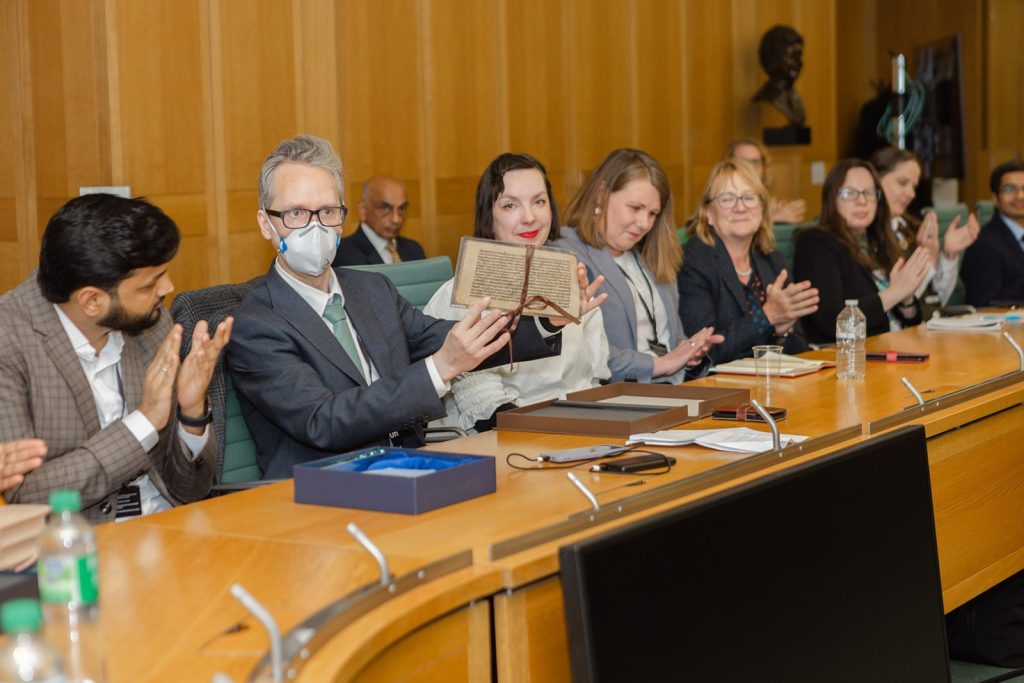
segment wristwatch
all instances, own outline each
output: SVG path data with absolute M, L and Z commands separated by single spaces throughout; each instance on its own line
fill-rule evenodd
M 212 422 L 212 407 L 208 405 L 204 415 L 198 418 L 186 416 L 182 414 L 179 405 L 178 412 L 178 419 L 181 424 L 190 427 L 204 427 Z

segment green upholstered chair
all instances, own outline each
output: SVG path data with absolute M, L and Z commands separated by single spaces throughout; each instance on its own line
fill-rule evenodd
M 784 257 L 786 265 L 789 271 L 790 278 L 792 278 L 793 263 L 795 251 L 795 234 L 798 230 L 817 225 L 817 222 L 808 222 L 798 224 L 778 223 L 773 226 L 776 244 L 776 248 Z
M 208 399 L 212 411 L 214 435 L 218 448 L 217 478 L 214 487 L 215 493 L 237 490 L 268 482 L 259 481 L 262 474 L 257 463 L 255 445 L 242 416 L 239 401 L 225 367 L 223 355 L 217 361 L 208 390 Z M 264 280 L 261 276 L 240 284 L 220 285 L 179 294 L 175 299 L 171 310 L 174 320 L 184 327 L 181 357 L 186 356 L 190 347 L 192 332 L 198 320 L 207 320 L 211 330 L 235 310 L 245 295 Z
M 955 216 L 959 216 L 962 224 L 966 223 L 969 213 L 967 205 L 962 203 L 958 203 L 950 207 L 944 207 L 940 208 L 932 207 L 928 207 L 923 210 L 922 214 L 933 212 L 937 214 L 940 238 L 944 235 L 947 228 L 950 223 Z
M 991 220 L 995 212 L 995 203 L 991 200 L 982 200 L 975 203 L 975 210 L 980 226 L 983 226 Z
M 447 255 L 423 260 L 405 261 L 394 264 L 382 264 L 351 266 L 345 266 L 355 270 L 363 270 L 381 273 L 390 279 L 395 285 L 400 295 L 417 308 L 422 309 L 441 285 L 453 277 L 453 267 Z
M 689 237 L 686 226 L 681 227 L 677 228 L 677 235 L 680 245 L 685 245 Z

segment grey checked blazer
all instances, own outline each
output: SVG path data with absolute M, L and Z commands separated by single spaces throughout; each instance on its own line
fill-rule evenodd
M 186 448 L 177 436 L 178 423 L 175 415 L 161 432 L 158 445 L 148 454 L 120 420 L 101 430 L 91 388 L 52 304 L 43 297 L 33 272 L 26 281 L 0 298 L 0 441 L 36 437 L 46 441 L 48 453 L 42 466 L 26 475 L 25 482 L 3 494 L 9 502 L 46 502 L 51 491 L 64 488 L 75 489 L 81 492 L 84 516 L 95 522 L 113 519 L 118 488 L 146 472 L 164 496 L 175 504 L 201 499 L 210 491 L 216 460 L 216 444 L 212 437 L 193 463 L 188 460 Z M 127 412 L 134 410 L 140 404 L 144 372 L 171 326 L 169 315 L 163 310 L 157 325 L 135 336 L 125 335 L 121 364 Z

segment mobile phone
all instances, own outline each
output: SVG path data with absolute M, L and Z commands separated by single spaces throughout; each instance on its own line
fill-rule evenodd
M 601 458 L 619 454 L 630 450 L 634 447 L 611 444 L 598 444 L 600 445 L 589 446 L 544 452 L 539 454 L 540 460 L 560 463 Z
M 639 455 L 623 458 L 606 462 L 599 465 L 595 465 L 593 469 L 604 472 L 617 473 L 633 473 L 652 469 L 669 468 L 676 463 L 676 458 L 656 453 L 647 453 Z
M 739 421 L 764 422 L 765 421 L 757 411 L 749 404 L 733 405 L 719 406 L 714 408 L 711 415 L 712 419 L 722 420 Z M 787 412 L 785 408 L 766 406 L 762 406 L 774 420 L 778 421 L 786 418 Z

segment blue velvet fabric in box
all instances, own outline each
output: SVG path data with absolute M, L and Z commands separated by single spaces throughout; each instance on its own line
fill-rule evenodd
M 297 465 L 293 468 L 295 502 L 413 514 L 417 514 L 482 495 L 494 492 L 496 488 L 495 465 L 493 457 L 379 447 L 375 447 Z M 390 476 L 385 472 L 374 474 L 375 470 L 434 470 L 421 476 Z

